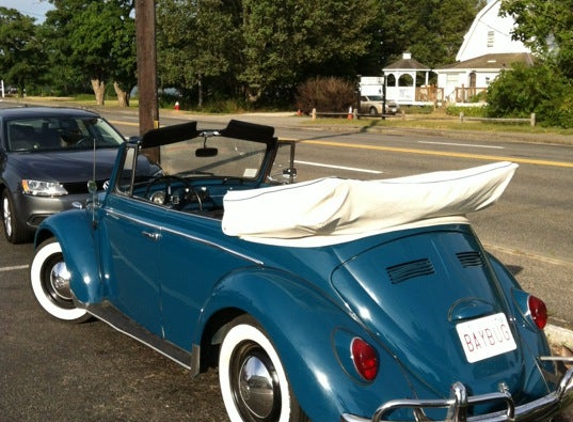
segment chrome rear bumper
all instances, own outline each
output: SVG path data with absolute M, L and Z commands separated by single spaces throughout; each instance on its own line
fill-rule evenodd
M 516 407 L 509 392 L 498 392 L 474 396 L 469 396 L 464 385 L 458 382 L 454 383 L 451 388 L 451 394 L 449 399 L 426 400 L 414 399 L 400 399 L 388 401 L 378 408 L 371 419 L 348 414 L 342 415 L 341 422 L 390 422 L 383 418 L 396 409 L 410 408 L 417 417 L 411 421 L 431 421 L 424 414 L 423 409 L 434 408 L 447 408 L 447 416 L 444 422 L 503 422 L 526 421 L 537 422 L 546 420 L 558 414 L 573 402 L 573 368 L 570 368 L 561 379 L 557 389 L 553 392 L 536 400 Z M 505 403 L 505 410 L 489 414 L 474 416 L 468 416 L 468 410 L 476 405 L 494 402 Z

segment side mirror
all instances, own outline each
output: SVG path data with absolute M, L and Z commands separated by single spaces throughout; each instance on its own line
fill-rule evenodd
M 87 183 L 88 192 L 92 195 L 94 195 L 97 191 L 97 185 L 95 181 L 91 180 L 90 179 Z
M 90 197 L 86 202 L 86 206 L 90 204 L 91 204 L 97 205 L 97 183 L 93 180 L 89 180 L 87 183 L 87 188 L 90 195 Z
M 217 148 L 203 147 L 204 148 L 200 148 L 195 151 L 195 156 L 198 157 L 214 157 L 218 155 L 218 150 Z
M 283 176 L 286 178 L 296 178 L 297 174 L 297 169 L 292 167 L 283 170 Z

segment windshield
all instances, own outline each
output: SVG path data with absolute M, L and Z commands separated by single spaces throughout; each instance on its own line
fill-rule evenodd
M 255 142 L 229 138 L 221 136 L 214 136 L 207 138 L 198 138 L 173 144 L 160 146 L 160 165 L 164 175 L 190 176 L 197 175 L 207 175 L 231 178 L 254 179 L 259 175 L 266 151 L 266 144 Z
M 116 177 L 113 190 L 117 194 L 134 198 L 179 211 L 197 213 L 218 219 L 223 217 L 223 199 L 228 191 L 250 189 L 260 186 L 294 183 L 297 175 L 294 167 L 295 141 L 279 141 L 273 137 L 272 128 L 232 120 L 225 129 L 197 131 L 195 122 L 169 126 L 149 131 L 138 142 L 130 141 L 126 145 Z
M 67 116 L 39 117 L 13 120 L 6 122 L 7 150 L 17 152 L 33 152 L 80 149 L 92 149 L 95 143 L 95 148 L 117 147 L 124 141 L 123 137 L 103 119 L 95 117 L 83 116 L 74 117 Z

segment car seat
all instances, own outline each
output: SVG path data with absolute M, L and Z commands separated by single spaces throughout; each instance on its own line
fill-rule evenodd
M 11 124 L 9 127 L 9 137 L 8 146 L 11 151 L 27 151 L 33 149 L 36 135 L 33 127 L 28 125 L 16 124 Z

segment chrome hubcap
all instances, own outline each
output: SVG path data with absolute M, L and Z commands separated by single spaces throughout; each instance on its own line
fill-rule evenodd
M 10 236 L 12 231 L 11 213 L 10 210 L 9 203 L 7 197 L 4 197 L 2 206 L 3 212 L 2 217 L 3 215 L 4 227 L 7 235 Z
M 72 296 L 70 288 L 70 274 L 64 262 L 58 262 L 52 267 L 49 278 L 52 291 L 60 298 L 66 300 L 72 300 Z
M 273 405 L 275 400 L 273 387 L 274 381 L 269 370 L 261 360 L 255 356 L 251 356 L 244 361 L 239 374 L 239 392 L 241 399 L 247 408 L 255 415 L 259 418 L 263 419 L 269 416 L 273 409 Z

